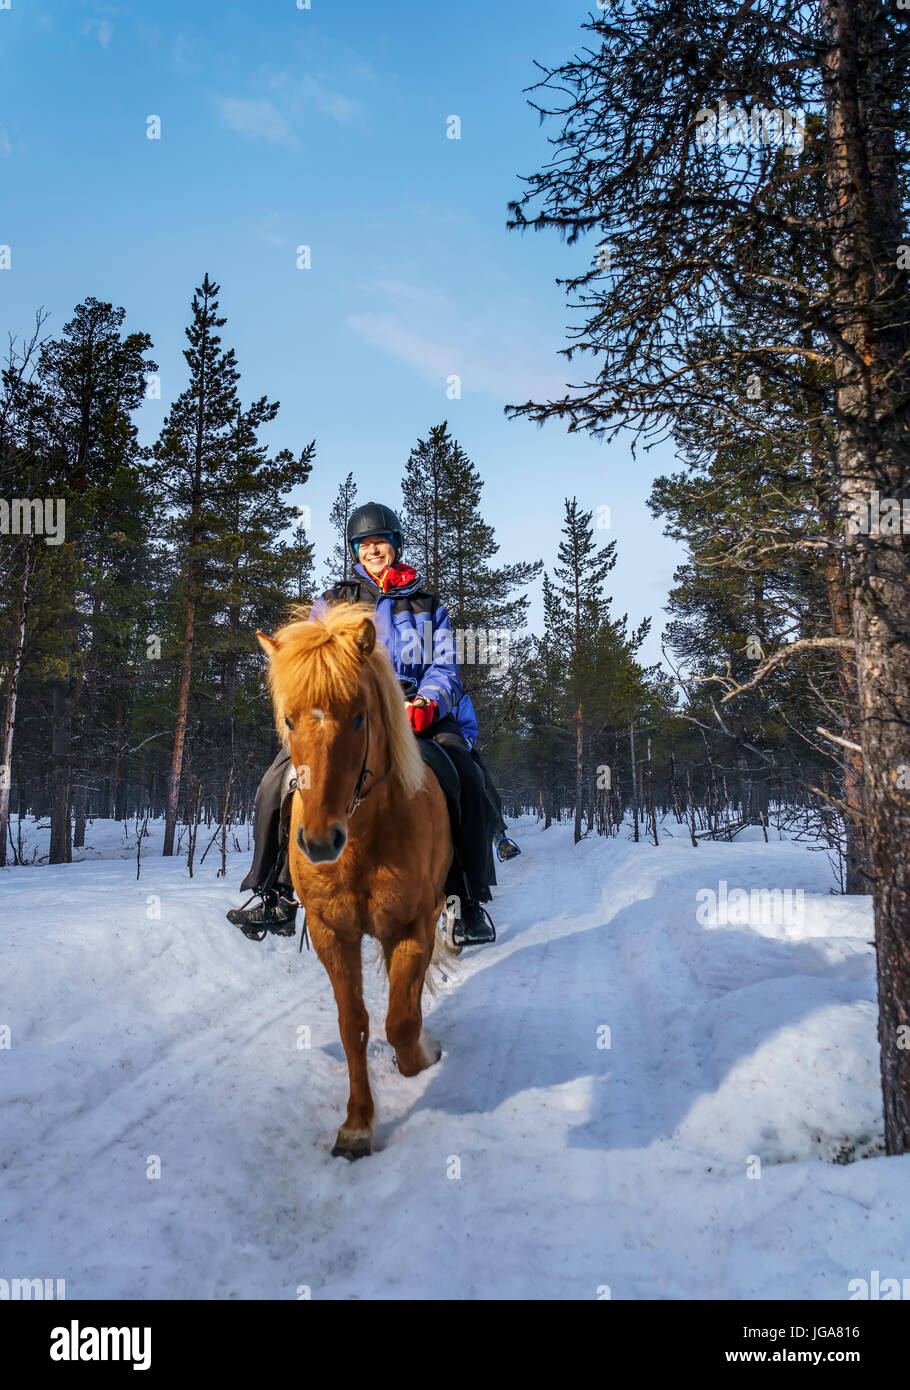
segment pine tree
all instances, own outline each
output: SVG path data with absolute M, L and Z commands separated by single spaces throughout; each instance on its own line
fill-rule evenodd
M 261 398 L 246 410 L 238 409 L 227 442 L 227 461 L 216 513 L 209 514 L 208 559 L 199 592 L 199 610 L 204 619 L 204 651 L 200 651 L 200 678 L 196 683 L 197 718 L 206 732 L 209 758 L 216 773 L 235 767 L 244 751 L 238 743 L 248 713 L 251 689 L 258 689 L 261 658 L 254 634 L 257 628 L 267 630 L 279 624 L 289 600 L 295 596 L 311 547 L 280 537 L 293 527 L 297 509 L 285 499 L 291 489 L 306 482 L 311 472 L 315 441 L 297 457 L 283 449 L 272 460 L 258 436 L 263 426 L 274 419 L 280 407 Z
M 544 632 L 534 638 L 534 654 L 528 665 L 525 721 L 529 769 L 532 773 L 538 803 L 545 817 L 545 829 L 550 827 L 554 814 L 560 819 L 560 791 L 574 776 L 570 699 L 567 688 L 565 654 L 563 644 L 564 614 L 549 575 L 545 572 L 543 578 Z
M 223 350 L 218 332 L 227 320 L 217 314 L 219 287 L 206 276 L 193 301 L 193 320 L 187 330 L 190 382 L 169 412 L 153 454 L 161 470 L 160 493 L 169 510 L 164 536 L 172 554 L 161 611 L 164 628 L 176 637 L 179 666 L 174 740 L 168 777 L 164 853 L 173 853 L 181 779 L 187 768 L 192 781 L 223 803 L 228 783 L 240 795 L 258 780 L 257 771 L 271 743 L 271 728 L 261 696 L 261 663 L 254 632 L 280 623 L 286 607 L 310 581 L 312 547 L 294 523 L 299 512 L 286 495 L 309 478 L 316 446 L 313 441 L 297 456 L 285 448 L 272 457 L 258 436 L 278 415 L 279 403 L 261 397 L 244 409 L 237 393 L 239 374 L 233 349 Z
M 42 464 L 43 486 L 65 505 L 66 539 L 60 546 L 35 548 L 46 588 L 45 617 L 54 611 L 55 651 L 46 655 L 50 702 L 51 862 L 69 862 L 72 852 L 72 793 L 74 720 L 84 693 L 92 691 L 99 651 L 106 638 L 103 594 L 109 585 L 129 590 L 129 575 L 117 579 L 123 547 L 135 542 L 143 521 L 144 486 L 136 428 L 131 417 L 144 398 L 146 377 L 156 366 L 145 356 L 152 344 L 146 333 L 121 334 L 126 311 L 90 297 L 77 307 L 61 338 L 43 344 L 38 369 L 46 453 Z M 129 534 L 114 531 L 110 523 L 122 497 L 131 498 Z
M 33 597 L 36 538 L 31 533 L 16 540 L 5 538 L 0 557 L 0 572 L 4 590 L 13 600 L 0 611 L 0 651 L 4 653 L 0 668 L 4 698 L 0 752 L 0 868 L 6 865 L 13 758 L 26 641 L 31 632 L 29 608 Z M 44 316 L 38 313 L 32 335 L 20 346 L 12 340 L 0 380 L 0 482 L 4 498 L 39 496 L 40 433 L 36 431 L 36 388 L 33 380 Z
M 240 408 L 236 388 L 239 377 L 234 350 L 223 351 L 218 331 L 227 320 L 217 315 L 219 287 L 206 274 L 192 301 L 192 321 L 186 330 L 188 345 L 183 354 L 190 373 L 189 383 L 170 409 L 152 455 L 161 469 L 161 495 L 170 512 L 169 534 L 180 560 L 180 604 L 183 613 L 174 738 L 168 781 L 163 855 L 173 855 L 196 635 L 197 611 L 214 518 L 218 515 L 222 490 L 229 478 L 232 434 Z
M 353 575 L 353 563 L 347 540 L 347 527 L 351 514 L 356 508 L 357 486 L 353 478 L 353 473 L 349 472 L 343 483 L 339 487 L 330 511 L 329 518 L 336 535 L 332 553 L 325 561 L 324 587 L 329 587 L 342 580 L 347 580 Z
M 473 700 L 484 745 L 507 726 L 505 712 L 510 706 L 504 658 L 525 626 L 529 600 L 525 590 L 541 571 L 542 561 L 524 561 L 496 567 L 491 562 L 499 550 L 493 527 L 483 519 L 481 508 L 483 481 L 476 467 L 450 433 L 444 420 L 411 450 L 402 484 L 405 552 L 422 574 L 423 582 L 446 603 L 462 659 L 462 679 Z
M 581 840 L 585 782 L 584 733 L 585 705 L 604 635 L 610 625 L 609 613 L 610 599 L 603 593 L 603 586 L 616 563 L 616 540 L 599 549 L 594 540 L 593 512 L 581 510 L 575 498 L 565 500 L 565 518 L 558 553 L 559 563 L 554 569 L 557 584 L 554 590 L 554 616 L 558 640 L 564 655 L 568 689 L 571 699 L 575 733 L 575 842 Z
M 294 529 L 294 551 L 296 562 L 294 581 L 294 599 L 297 604 L 312 602 L 315 596 L 314 589 L 314 565 L 313 561 L 314 547 L 312 542 L 308 540 L 305 522 L 301 516 Z
M 403 502 L 401 516 L 405 549 L 430 591 L 440 593 L 441 576 L 445 575 L 452 552 L 443 517 L 443 511 L 450 489 L 449 473 L 454 446 L 446 422 L 432 427 L 426 439 L 420 439 L 410 452 L 401 486 Z
M 902 528 L 876 537 L 851 526 L 855 507 L 878 495 L 899 502 L 910 493 L 910 268 L 902 252 L 910 153 L 910 40 L 904 13 L 880 0 L 771 0 L 745 14 L 737 0 L 718 0 L 710 6 L 633 0 L 586 25 L 595 41 L 539 83 L 555 94 L 560 127 L 554 156 L 512 207 L 512 226 L 552 227 L 571 244 L 589 230 L 615 249 L 564 283 L 586 316 L 569 347 L 596 359 L 595 375 L 560 401 L 524 404 L 514 412 L 535 419 L 564 418 L 572 428 L 612 435 L 618 428 L 661 430 L 682 405 L 711 406 L 718 363 L 701 351 L 705 326 L 724 323 L 735 306 L 756 319 L 756 333 L 725 362 L 729 371 L 786 369 L 813 354 L 833 373 L 836 440 L 831 471 L 846 540 L 844 569 L 852 620 L 866 816 L 874 887 L 886 1149 L 890 1155 L 910 1150 L 910 1056 L 901 1041 L 910 982 L 910 886 L 905 869 L 910 810 L 899 770 L 910 764 L 910 609 L 907 574 L 910 537 Z M 744 121 L 754 132 L 756 112 L 789 117 L 791 146 L 803 140 L 803 112 L 824 109 L 825 120 L 809 159 L 788 165 L 769 137 L 727 150 L 729 108 L 741 111 L 745 93 L 753 106 Z M 825 187 L 824 212 L 781 216 L 779 202 L 784 186 L 815 181 L 821 169 Z M 783 273 L 767 274 L 763 255 L 769 230 L 789 263 L 820 267 L 821 291 Z M 717 406 L 737 416 L 736 406 L 723 396 Z M 537 199 L 540 210 L 530 219 L 523 209 Z

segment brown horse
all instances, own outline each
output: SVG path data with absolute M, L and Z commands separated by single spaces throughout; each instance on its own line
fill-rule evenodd
M 296 893 L 304 906 L 313 945 L 332 982 L 350 1078 L 348 1111 L 331 1153 L 353 1159 L 370 1153 L 374 1109 L 367 1069 L 369 1018 L 362 996 L 361 938 L 371 936 L 379 941 L 390 984 L 386 1031 L 401 1073 L 411 1077 L 440 1059 L 441 1051 L 422 1033 L 422 992 L 429 965 L 445 951 L 436 927 L 446 903 L 445 885 L 453 854 L 448 809 L 437 781 L 424 764 L 405 711 L 401 689 L 384 646 L 377 639 L 369 605 L 344 603 L 331 606 L 322 618 L 309 619 L 309 608 L 294 609 L 294 618 L 271 637 L 256 633 L 269 658 L 269 681 L 279 736 L 287 743 L 298 775 L 290 826 L 290 869 Z

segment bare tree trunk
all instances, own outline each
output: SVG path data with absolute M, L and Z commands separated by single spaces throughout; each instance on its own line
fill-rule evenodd
M 687 779 L 688 802 L 690 821 L 690 829 L 691 843 L 693 847 L 698 847 L 698 842 L 696 834 L 695 806 L 690 773 L 687 769 Z
M 78 786 L 73 799 L 74 805 L 74 817 L 73 844 L 74 848 L 84 848 L 85 837 L 87 791 L 84 786 Z
M 51 830 L 49 863 L 69 863 L 72 859 L 72 831 L 70 809 L 70 775 L 73 697 L 70 682 L 55 682 L 53 687 L 51 745 Z
M 900 192 L 889 103 L 888 38 L 880 0 L 823 0 L 822 11 L 829 46 L 824 69 L 827 111 L 829 222 L 833 243 L 833 284 L 841 342 L 834 354 L 839 417 L 837 460 L 844 517 L 855 519 L 854 500 L 870 502 L 872 493 L 901 502 L 910 496 L 910 407 L 907 384 L 910 343 L 910 289 L 906 272 L 897 267 L 902 225 Z M 881 1066 L 886 1152 L 892 1155 L 910 1151 L 910 899 L 910 797 L 905 787 L 910 761 L 910 539 L 900 527 L 895 534 L 866 534 L 848 529 L 846 549 L 853 610 L 860 743 L 864 754 L 866 820 L 874 884 Z
M 632 797 L 632 806 L 634 837 L 636 843 L 639 839 L 638 816 L 639 802 L 638 797 L 635 752 L 634 721 L 634 711 L 630 718 L 629 734 L 630 742 L 631 775 Z
M 12 760 L 18 690 L 27 627 L 31 562 L 31 536 L 26 543 L 24 568 L 19 600 L 15 645 L 11 661 L 4 721 L 2 756 L 0 760 L 0 866 L 5 866 L 7 859 L 7 849 Z
M 647 757 L 647 797 L 646 801 L 647 813 L 646 823 L 650 823 L 651 832 L 653 836 L 655 846 L 659 846 L 658 831 L 653 795 L 651 741 L 649 737 L 647 746 L 648 750 Z
M 843 758 L 843 801 L 848 809 L 845 818 L 846 856 L 846 877 L 845 890 L 847 894 L 869 894 L 873 888 L 865 823 L 864 782 L 862 754 L 846 749 Z M 826 577 L 833 632 L 836 637 L 849 637 L 852 633 L 851 601 L 842 570 L 836 560 L 830 560 L 826 568 Z M 838 658 L 838 672 L 844 728 L 843 737 L 852 742 L 858 742 L 856 665 L 852 651 L 844 650 Z
M 234 773 L 233 765 L 230 770 L 225 796 L 224 809 L 221 825 L 221 867 L 219 872 L 221 877 L 226 877 L 227 826 L 230 813 L 231 791 Z
M 576 708 L 576 768 L 575 793 L 574 842 L 578 843 L 582 837 L 583 794 L 584 790 L 583 779 L 583 701 L 579 696 Z
M 188 568 L 185 625 L 174 742 L 168 781 L 163 856 L 173 856 L 180 784 L 184 752 L 191 675 L 195 617 L 195 560 L 191 559 Z
M 188 851 L 187 862 L 189 877 L 193 878 L 193 871 L 196 845 L 200 820 L 202 793 L 201 783 L 197 778 L 197 788 L 195 802 L 192 812 L 188 809 L 187 819 L 188 837 Z M 189 818 L 192 813 L 192 820 Z

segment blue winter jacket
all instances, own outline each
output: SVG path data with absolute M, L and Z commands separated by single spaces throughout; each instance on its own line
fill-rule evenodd
M 397 676 L 411 697 L 422 695 L 437 702 L 440 719 L 451 713 L 471 747 L 476 742 L 478 731 L 473 706 L 463 687 L 456 659 L 454 635 L 447 610 L 438 598 L 422 587 L 419 575 L 408 585 L 382 592 L 362 565 L 355 564 L 355 578 L 333 585 L 312 606 L 311 615 L 318 618 L 332 602 L 344 601 L 376 603 L 374 619 L 377 635 L 387 649 Z
M 471 748 L 475 747 L 479 733 L 476 713 L 469 693 L 465 690 L 463 695 L 451 712 L 459 726 L 460 731 Z

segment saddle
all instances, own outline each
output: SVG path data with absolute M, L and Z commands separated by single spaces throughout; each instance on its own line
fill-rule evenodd
M 454 764 L 442 746 L 431 738 L 417 738 L 418 746 L 423 760 L 436 777 L 445 796 L 449 812 L 453 833 L 459 829 L 461 824 L 461 786 L 459 774 Z
M 429 738 L 418 738 L 417 742 L 422 758 L 436 777 L 445 796 L 453 831 L 459 829 L 461 824 L 461 783 L 457 769 L 442 746 Z M 293 794 L 296 784 L 294 766 L 289 762 L 280 783 L 280 831 L 282 840 L 286 840 L 288 835 Z
M 444 794 L 449 814 L 453 842 L 461 825 L 461 781 L 456 767 L 442 746 L 431 738 L 419 737 L 417 741 L 421 756 L 436 778 Z M 290 761 L 281 781 L 279 836 L 279 853 L 274 872 L 276 878 L 284 864 L 287 856 L 291 810 L 294 788 L 295 769 Z M 463 896 L 466 891 L 463 875 L 456 855 L 447 881 L 446 894 Z
M 457 843 L 457 833 L 461 825 L 461 781 L 456 767 L 442 746 L 429 737 L 418 737 L 417 741 L 423 760 L 436 777 L 445 796 L 449 814 L 454 853 L 444 890 L 447 898 L 455 897 L 465 902 L 472 896 L 458 856 Z

